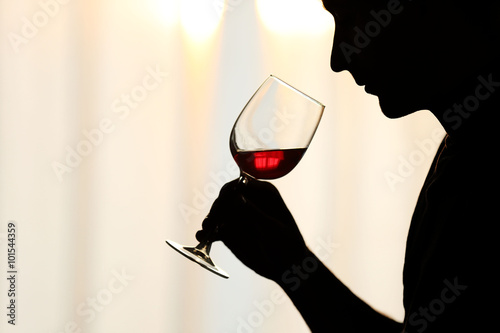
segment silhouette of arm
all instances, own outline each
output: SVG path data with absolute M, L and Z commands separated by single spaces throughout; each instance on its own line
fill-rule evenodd
M 373 332 L 398 333 L 402 331 L 402 324 L 384 316 L 377 312 L 356 296 L 340 281 L 330 271 L 313 253 L 308 252 L 301 261 L 284 273 L 281 280 L 276 281 L 288 295 L 308 325 L 312 332 Z
M 199 241 L 210 237 L 213 241 L 220 240 L 231 250 L 240 261 L 260 275 L 276 282 L 283 288 L 313 332 L 373 332 L 398 333 L 402 330 L 401 325 L 383 316 L 372 309 L 357 297 L 332 274 L 308 248 L 292 216 L 276 188 L 270 183 L 253 180 L 244 185 L 240 184 L 236 180 L 224 185 L 207 218 L 203 223 L 203 229 L 198 232 L 196 236 Z

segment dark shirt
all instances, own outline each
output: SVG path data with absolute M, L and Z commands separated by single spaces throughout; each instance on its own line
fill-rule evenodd
M 432 164 L 430 171 L 425 181 L 414 212 L 408 236 L 403 279 L 404 284 L 405 332 L 491 332 L 500 330 L 494 323 L 498 314 L 498 284 L 494 278 L 498 261 L 497 231 L 499 202 L 499 165 L 496 134 L 500 105 L 496 99 L 491 98 L 477 113 L 464 120 L 463 127 L 445 137 Z
M 300 288 L 293 290 L 283 281 L 278 281 L 289 296 L 308 324 L 312 332 L 337 332 L 426 333 L 499 332 L 497 317 L 500 311 L 498 303 L 500 285 L 497 281 L 498 247 L 498 212 L 500 208 L 499 195 L 500 184 L 497 136 L 500 126 L 500 69 L 488 86 L 491 93 L 486 99 L 486 85 L 477 90 L 478 83 L 486 82 L 473 77 L 447 96 L 439 99 L 440 109 L 445 110 L 447 104 L 454 107 L 460 102 L 467 103 L 468 112 L 454 112 L 448 119 L 455 123 L 443 123 L 448 133 L 437 152 L 416 204 L 408 235 L 405 262 L 403 274 L 405 319 L 403 325 L 377 312 L 355 295 L 317 259 L 316 269 L 300 282 Z M 305 259 L 316 258 L 310 252 Z

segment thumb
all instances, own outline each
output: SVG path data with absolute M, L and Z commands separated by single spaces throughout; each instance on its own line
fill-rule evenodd
M 242 196 L 237 194 L 238 178 L 225 184 L 222 188 L 217 199 L 213 203 L 209 213 L 202 223 L 202 230 L 199 230 L 196 234 L 196 239 L 201 242 L 206 240 L 215 241 L 221 240 L 219 236 L 219 229 L 228 219 L 233 218 L 235 214 L 237 214 L 239 206 L 243 200 Z

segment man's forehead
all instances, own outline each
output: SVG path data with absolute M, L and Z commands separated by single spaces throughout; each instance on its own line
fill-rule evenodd
M 328 9 L 334 7 L 341 6 L 345 6 L 351 4 L 351 6 L 353 1 L 347 0 L 324 0 L 322 1 L 325 8 Z M 357 0 L 353 0 L 355 1 Z
M 380 6 L 380 5 L 388 2 L 392 0 L 324 0 L 322 1 L 324 6 L 327 10 L 331 9 L 342 8 L 354 8 L 357 6 L 361 5 L 365 6 L 369 5 L 376 6 Z

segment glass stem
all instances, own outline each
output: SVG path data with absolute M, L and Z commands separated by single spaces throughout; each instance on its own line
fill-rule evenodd
M 238 179 L 237 186 L 242 186 L 242 187 L 247 185 L 249 181 L 249 177 L 251 177 L 245 173 L 241 171 Z M 246 202 L 246 198 L 242 195 L 241 194 L 241 199 L 242 199 L 245 204 Z
M 199 251 L 201 252 L 208 257 L 209 257 L 210 250 L 212 245 L 214 236 L 218 231 L 218 226 L 216 226 L 211 230 L 209 231 L 205 239 L 200 242 L 195 248 Z M 237 186 L 245 186 L 248 182 L 249 181 L 248 177 L 245 173 L 241 172 L 239 177 L 238 179 Z M 247 200 L 242 196 L 243 202 Z
M 213 229 L 209 230 L 206 236 L 195 248 L 199 251 L 206 255 L 208 258 L 210 251 L 214 238 L 213 236 L 217 233 L 218 229 L 218 226 L 215 226 Z M 208 219 L 209 217 L 208 216 L 204 219 Z
M 240 172 L 240 175 L 238 179 L 237 185 L 245 185 L 247 184 L 249 180 L 248 178 L 249 176 L 243 172 Z
M 196 249 L 202 253 L 207 257 L 209 257 L 210 250 L 212 245 L 212 241 L 207 237 L 207 239 L 200 242 L 196 247 Z

